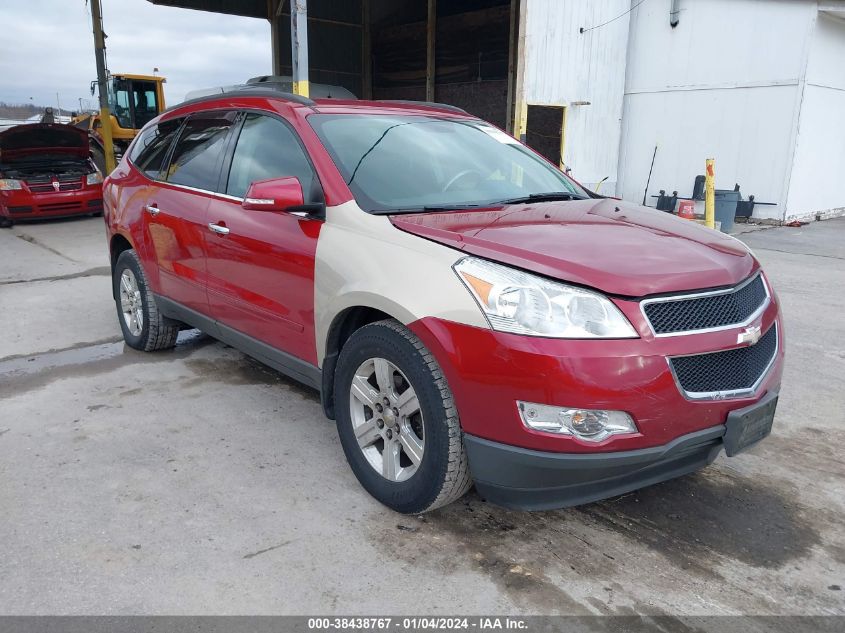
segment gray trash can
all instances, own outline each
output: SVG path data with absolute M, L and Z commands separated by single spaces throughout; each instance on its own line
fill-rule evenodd
M 721 231 L 727 233 L 732 230 L 737 209 L 737 205 L 740 200 L 741 196 L 740 192 L 732 190 L 717 190 L 715 192 L 715 220 L 721 223 Z

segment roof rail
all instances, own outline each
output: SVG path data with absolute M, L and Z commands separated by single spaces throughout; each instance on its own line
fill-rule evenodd
M 424 101 L 406 100 L 383 99 L 378 102 L 422 106 L 443 109 L 465 114 L 469 114 L 467 111 L 459 107 L 453 105 L 435 102 Z
M 245 84 L 234 86 L 227 86 L 214 93 L 204 95 L 184 101 L 168 108 L 166 112 L 185 106 L 228 97 L 271 97 L 303 105 L 312 106 L 316 105 L 314 101 L 306 97 L 281 90 L 278 84 L 268 83 L 262 84 Z

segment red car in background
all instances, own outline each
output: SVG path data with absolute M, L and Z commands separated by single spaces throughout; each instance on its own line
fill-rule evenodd
M 22 219 L 51 218 L 85 214 L 97 214 L 102 212 L 102 176 L 90 157 L 87 131 L 63 124 L 38 123 L 15 126 L 0 132 L 0 226 L 10 227 L 14 221 Z

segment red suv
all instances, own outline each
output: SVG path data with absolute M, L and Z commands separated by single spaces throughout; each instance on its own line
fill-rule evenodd
M 253 87 L 184 103 L 146 125 L 104 188 L 117 314 L 128 345 L 148 351 L 173 347 L 180 327 L 196 327 L 320 391 L 325 415 L 335 420 L 348 462 L 365 489 L 387 506 L 406 514 L 430 510 L 459 498 L 473 483 L 487 500 L 515 508 L 542 509 L 585 503 L 691 472 L 713 461 L 722 449 L 733 456 L 770 433 L 783 366 L 783 336 L 777 298 L 754 256 L 736 239 L 668 214 L 592 194 L 504 132 L 455 108 L 425 103 L 316 100 Z
M 27 124 L 12 127 L 0 132 L 0 226 L 10 226 L 16 220 L 102 213 L 102 176 L 90 157 L 88 133 L 71 125 L 55 124 Z

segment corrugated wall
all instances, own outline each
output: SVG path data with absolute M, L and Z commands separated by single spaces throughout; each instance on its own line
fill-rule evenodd
M 530 104 L 568 106 L 564 162 L 572 171 L 573 176 L 588 186 L 593 186 L 604 178 L 608 179 L 602 187 L 602 193 L 613 193 L 616 187 L 628 35 L 628 16 L 623 14 L 631 7 L 628 0 L 524 0 L 526 13 L 524 72 L 525 100 Z M 609 24 L 598 26 L 618 16 L 622 16 Z

